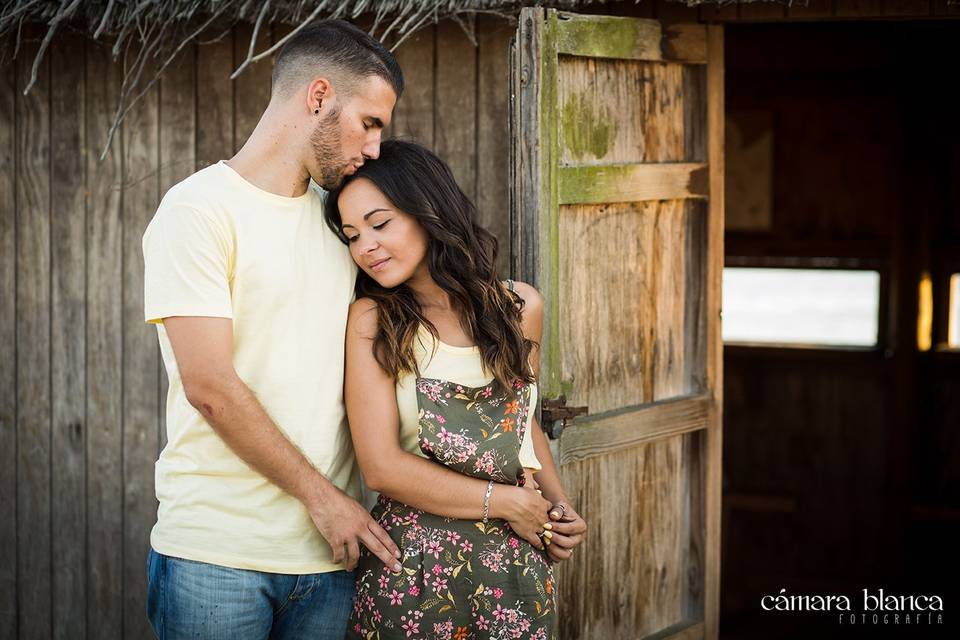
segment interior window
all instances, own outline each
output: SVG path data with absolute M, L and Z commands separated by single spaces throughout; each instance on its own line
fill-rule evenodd
M 723 272 L 723 301 L 722 334 L 725 342 L 799 347 L 844 346 L 870 347 L 877 345 L 880 289 L 880 275 L 878 271 L 833 269 L 726 267 Z

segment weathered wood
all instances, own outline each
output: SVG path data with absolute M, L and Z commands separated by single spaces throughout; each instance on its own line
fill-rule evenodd
M 560 167 L 558 176 L 559 204 L 591 204 L 656 200 L 667 200 L 706 197 L 708 189 L 707 165 L 703 163 L 649 163 L 645 164 L 599 165 Z
M 154 487 L 154 464 L 157 458 L 158 422 L 161 406 L 158 396 L 159 376 L 159 352 L 155 328 L 144 322 L 144 266 L 141 238 L 159 203 L 159 92 L 155 87 L 132 109 L 124 126 L 122 262 L 123 297 L 122 302 L 123 458 L 123 637 L 128 638 L 144 638 L 152 635 L 146 616 L 146 589 L 145 570 L 150 534 L 157 510 Z
M 16 335 L 17 399 L 17 544 L 19 637 L 24 638 L 50 638 L 52 633 L 51 536 L 50 431 L 51 427 L 50 364 L 50 112 L 49 59 L 45 59 L 39 69 L 36 83 L 28 95 L 22 95 L 39 42 L 33 41 L 26 44 L 17 60 L 17 145 L 18 155 L 16 179 L 17 217 Z
M 588 542 L 581 546 L 572 561 L 556 566 L 558 593 L 563 613 L 560 617 L 560 638 L 643 638 L 683 622 L 685 580 L 683 557 L 687 547 L 684 526 L 685 475 L 689 468 L 683 440 L 693 434 L 686 434 L 624 449 L 563 466 L 563 477 L 574 504 L 589 525 Z
M 499 242 L 498 271 L 505 276 L 509 273 L 510 251 L 509 182 L 509 164 L 507 160 L 510 154 L 509 121 L 509 46 L 515 27 L 511 22 L 492 16 L 477 17 L 478 63 L 477 88 L 477 205 L 481 223 L 497 237 Z
M 159 191 L 161 195 L 174 185 L 192 174 L 196 166 L 197 111 L 195 107 L 196 93 L 196 51 L 193 46 L 183 50 L 176 64 L 172 65 L 161 79 L 160 88 Z M 165 402 L 169 383 L 163 362 L 158 358 L 158 404 L 161 408 L 158 418 L 158 453 L 165 445 L 167 440 Z
M 561 163 L 567 165 L 640 163 L 647 162 L 679 162 L 684 160 L 685 119 L 683 95 L 685 65 L 630 61 L 561 57 L 559 65 L 559 94 L 558 113 L 560 121 Z
M 663 30 L 664 34 L 662 43 L 663 59 L 667 61 L 680 62 L 690 64 L 706 64 L 706 29 L 705 25 L 686 23 L 664 25 Z
M 82 38 L 70 35 L 54 41 L 50 54 L 51 74 L 56 79 L 72 77 L 72 82 L 52 82 L 50 109 L 57 116 L 51 119 L 51 201 L 56 204 L 51 209 L 52 325 L 51 329 L 53 430 L 51 439 L 52 453 L 51 478 L 53 494 L 52 515 L 53 598 L 53 637 L 58 638 L 83 638 L 85 630 L 78 622 L 85 619 L 87 609 L 85 576 L 87 567 L 86 549 L 78 534 L 86 530 L 86 459 L 85 434 L 87 429 L 85 407 L 86 368 L 85 285 L 86 262 L 85 169 L 84 77 L 75 71 L 84 65 L 84 44 Z
M 405 83 L 404 93 L 396 105 L 388 135 L 417 142 L 429 148 L 434 149 L 435 93 L 435 82 L 436 28 L 431 26 L 422 30 L 403 43 L 396 52 L 396 57 L 404 73 Z
M 930 15 L 931 9 L 931 2 L 924 0 L 886 0 L 884 4 L 884 15 L 887 17 L 921 17 Z
M 711 397 L 705 394 L 696 396 L 686 396 L 621 408 L 600 414 L 579 418 L 563 433 L 560 463 L 565 464 L 606 454 L 655 440 L 671 437 L 706 428 L 711 404 Z
M 684 270 L 675 271 L 685 251 L 683 232 L 685 216 L 684 200 L 669 200 L 603 205 L 564 205 L 560 210 L 558 268 L 561 285 L 558 293 L 562 322 L 559 329 L 559 350 L 562 355 L 562 378 L 569 404 L 576 406 L 588 405 L 592 414 L 652 401 L 670 394 L 677 388 L 675 375 L 683 369 L 683 309 L 668 298 L 683 295 Z M 674 323 L 677 328 L 659 335 L 658 328 Z
M 477 151 L 476 143 L 477 73 L 477 50 L 456 23 L 446 20 L 436 26 L 436 71 L 437 77 L 434 112 L 434 150 L 450 167 L 461 189 L 472 199 L 476 199 L 476 173 Z
M 228 158 L 232 156 L 234 147 L 234 84 L 229 78 L 233 70 L 233 34 L 231 32 L 213 43 L 197 45 L 196 79 L 197 107 L 196 156 L 198 169 Z
M 7 345 L 6 357 L 0 358 L 0 549 L 11 550 L 4 563 L 0 563 L 0 639 L 11 640 L 18 635 L 17 535 L 17 435 L 16 410 L 17 398 L 16 289 L 17 255 L 16 220 L 17 212 L 16 186 L 17 162 L 16 146 L 18 138 L 15 105 L 16 87 L 15 66 L 11 63 L 0 66 L 0 344 Z
M 661 46 L 662 33 L 659 21 L 607 16 L 585 15 L 570 13 L 559 13 L 557 17 L 556 42 L 557 53 L 580 57 L 607 58 L 627 60 L 663 61 Z
M 704 624 L 701 622 L 691 623 L 684 622 L 677 625 L 670 627 L 659 633 L 646 637 L 645 640 L 699 640 L 706 638 Z
M 233 81 L 234 93 L 234 117 L 233 152 L 238 151 L 250 136 L 270 100 L 272 67 L 271 60 L 267 59 L 251 65 Z M 253 31 L 253 25 L 244 23 L 234 27 L 233 38 L 234 51 L 233 58 L 233 68 L 237 69 L 246 57 Z M 270 26 L 264 25 L 258 34 L 255 51 L 262 51 L 270 47 Z
M 122 369 L 122 308 L 120 302 L 123 288 L 121 184 L 122 176 L 121 141 L 126 132 L 125 126 L 121 135 L 115 136 L 105 159 L 101 162 L 96 153 L 87 154 L 87 334 L 87 444 L 88 594 L 87 633 L 91 638 L 116 638 L 122 636 L 123 596 L 123 561 L 121 552 L 123 541 L 122 392 L 117 375 Z M 86 49 L 86 139 L 90 149 L 103 149 L 119 87 L 119 67 L 113 63 L 109 47 L 88 41 Z
M 711 638 L 718 637 L 720 612 L 720 531 L 722 496 L 722 415 L 723 381 L 722 375 L 723 349 L 721 330 L 722 273 L 724 262 L 724 58 L 723 26 L 711 25 L 708 29 L 707 115 L 710 187 L 709 214 L 707 227 L 706 276 L 707 285 L 705 302 L 707 347 L 706 352 L 706 375 L 707 389 L 713 396 L 713 412 L 706 438 L 705 457 L 705 557 L 704 599 L 706 635 Z

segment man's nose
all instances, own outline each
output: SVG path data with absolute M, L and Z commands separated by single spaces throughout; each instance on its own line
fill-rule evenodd
M 378 129 L 362 148 L 362 153 L 365 158 L 374 160 L 379 157 L 381 137 L 381 131 Z

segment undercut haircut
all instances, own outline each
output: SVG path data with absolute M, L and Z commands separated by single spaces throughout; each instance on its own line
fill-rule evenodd
M 287 97 L 317 77 L 324 76 L 331 80 L 337 91 L 349 97 L 359 82 L 372 76 L 380 77 L 392 87 L 398 100 L 403 92 L 404 81 L 401 69 L 395 58 L 383 44 L 352 24 L 342 20 L 322 20 L 306 26 L 294 35 L 283 47 L 277 57 L 272 74 L 272 94 Z

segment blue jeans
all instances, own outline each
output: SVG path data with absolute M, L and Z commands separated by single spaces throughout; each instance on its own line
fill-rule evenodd
M 148 585 L 147 616 L 158 640 L 178 640 L 185 638 L 208 640 L 264 640 L 285 639 L 340 640 L 344 637 L 354 595 L 354 573 L 346 571 L 300 575 L 278 574 L 230 568 L 162 555 L 151 549 L 148 558 Z

